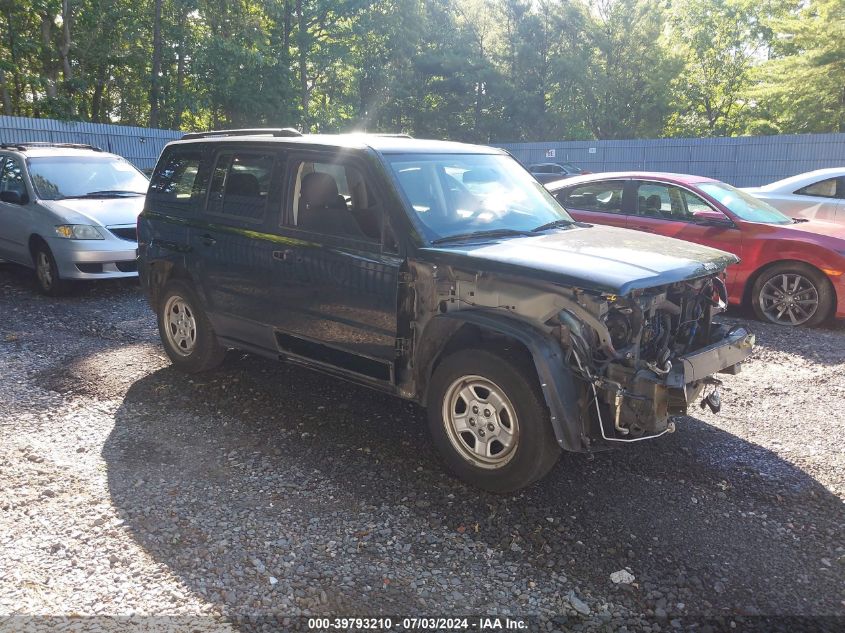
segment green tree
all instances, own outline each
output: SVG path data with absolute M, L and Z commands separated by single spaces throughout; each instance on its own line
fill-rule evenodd
M 750 98 L 756 102 L 749 126 L 752 130 L 766 124 L 783 133 L 845 132 L 845 4 L 840 0 L 810 0 L 793 8 L 786 17 L 772 18 L 769 24 L 775 35 L 772 40 L 770 58 L 755 71 L 757 86 L 750 91 Z
M 598 139 L 614 139 L 658 136 L 662 131 L 666 120 L 671 111 L 669 87 L 680 70 L 679 64 L 667 51 L 663 40 L 664 12 L 656 0 L 598 0 L 587 9 L 592 19 L 588 20 L 585 32 L 585 44 L 588 48 L 582 55 L 584 66 L 577 80 L 576 97 L 580 103 L 583 120 L 590 131 Z
M 666 130 L 668 135 L 701 136 L 724 136 L 738 133 L 743 125 L 742 110 L 748 105 L 747 96 L 752 68 L 766 46 L 765 34 L 760 27 L 760 16 L 767 9 L 766 4 L 750 0 L 680 0 L 672 4 L 669 23 L 671 28 L 670 38 L 674 49 L 682 56 L 684 65 L 682 73 L 674 79 L 670 87 L 675 111 L 670 115 Z

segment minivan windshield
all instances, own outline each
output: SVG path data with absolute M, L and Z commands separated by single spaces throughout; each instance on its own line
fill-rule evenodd
M 58 200 L 66 198 L 93 197 L 117 197 L 127 195 L 145 195 L 149 184 L 144 174 L 124 159 L 113 156 L 43 156 L 29 158 L 28 163 L 31 180 L 39 198 L 46 200 Z
M 757 223 L 790 224 L 794 221 L 770 205 L 728 184 L 720 182 L 707 182 L 698 184 L 698 188 L 714 198 L 743 220 Z
M 385 155 L 403 191 L 420 223 L 427 229 L 428 237 L 433 243 L 487 236 L 499 237 L 529 233 L 533 230 L 543 230 L 566 226 L 574 222 L 548 191 L 510 156 L 492 154 L 390 154 Z

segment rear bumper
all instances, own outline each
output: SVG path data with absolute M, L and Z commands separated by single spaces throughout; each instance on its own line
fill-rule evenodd
M 92 240 L 72 240 L 56 238 L 48 241 L 57 265 L 60 277 L 66 279 L 83 279 L 87 280 L 137 277 L 137 261 L 136 244 L 130 241 L 118 239 Z

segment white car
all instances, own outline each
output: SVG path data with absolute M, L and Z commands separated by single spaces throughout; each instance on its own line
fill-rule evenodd
M 776 208 L 790 217 L 810 219 L 845 224 L 845 167 L 816 170 L 774 182 L 761 187 L 743 189 L 748 193 Z
M 0 143 L 0 259 L 34 268 L 40 290 L 47 295 L 57 295 L 72 290 L 72 281 L 132 277 L 137 277 L 136 248 L 136 221 L 143 207 L 149 179 L 125 159 L 90 146 L 56 143 Z

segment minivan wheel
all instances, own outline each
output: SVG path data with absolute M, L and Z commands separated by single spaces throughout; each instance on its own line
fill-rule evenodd
M 752 289 L 752 301 L 754 312 L 759 319 L 786 326 L 814 326 L 820 324 L 829 317 L 833 307 L 833 291 L 828 281 L 822 273 L 811 266 L 798 262 L 787 262 L 773 266 L 759 275 Z
M 189 285 L 180 280 L 172 280 L 163 288 L 158 305 L 158 325 L 161 339 L 166 352 L 173 364 L 184 371 L 194 373 L 213 369 L 222 363 L 226 350 L 219 343 L 209 320 L 201 308 L 196 296 Z
M 41 242 L 36 244 L 33 250 L 33 257 L 38 287 L 41 293 L 50 296 L 60 296 L 67 293 L 70 289 L 70 283 L 66 280 L 61 279 L 55 259 L 49 247 L 45 243 Z
M 433 441 L 449 469 L 461 479 L 472 485 L 492 492 L 505 493 L 525 487 L 546 475 L 559 458 L 560 450 L 549 420 L 549 414 L 541 396 L 532 368 L 526 368 L 519 359 L 475 348 L 460 350 L 445 358 L 437 367 L 432 377 L 427 398 L 428 419 Z

